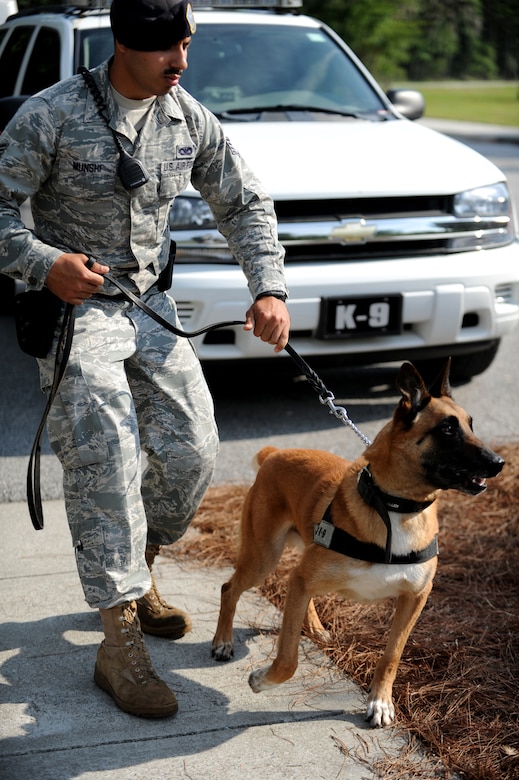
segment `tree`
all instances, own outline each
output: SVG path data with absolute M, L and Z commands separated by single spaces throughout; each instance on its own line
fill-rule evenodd
M 420 32 L 418 22 L 418 15 L 420 0 L 332 0 L 324 5 L 318 0 L 304 0 L 304 10 L 329 24 L 344 39 L 382 84 L 388 84 L 392 81 L 406 77 L 410 50 L 417 45 Z
M 519 0 L 483 0 L 483 39 L 495 50 L 495 57 L 500 76 L 506 79 L 517 79 L 519 75 Z
M 304 11 L 323 20 L 341 35 L 382 83 L 405 78 L 412 80 L 455 78 L 517 78 L 519 74 L 519 0 L 388 0 L 331 0 L 324 5 L 318 0 L 303 0 Z

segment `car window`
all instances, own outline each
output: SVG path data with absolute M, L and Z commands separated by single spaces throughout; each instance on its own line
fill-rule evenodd
M 74 71 L 76 72 L 80 65 L 91 69 L 110 57 L 113 53 L 114 48 L 112 31 L 108 26 L 104 28 L 78 31 L 76 47 L 76 59 Z
M 61 49 L 59 32 L 55 29 L 43 26 L 38 32 L 25 72 L 21 93 L 25 95 L 34 94 L 58 81 L 60 77 L 60 55 Z
M 10 37 L 6 42 L 4 50 L 0 58 L 0 72 L 2 76 L 0 80 L 0 97 L 10 96 L 14 93 L 16 82 L 22 61 L 31 37 L 34 31 L 34 26 L 28 26 L 22 25 L 13 28 Z
M 189 49 L 189 67 L 182 77 L 182 86 L 214 112 L 218 114 L 243 110 L 266 109 L 278 106 L 296 106 L 355 113 L 373 113 L 385 108 L 368 82 L 343 50 L 323 30 L 303 27 L 239 24 L 227 25 L 210 24 L 199 26 Z

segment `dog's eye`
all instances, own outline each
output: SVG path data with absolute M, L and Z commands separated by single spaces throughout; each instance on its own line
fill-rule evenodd
M 456 433 L 457 427 L 453 421 L 448 420 L 444 420 L 440 426 L 440 432 L 446 436 L 452 436 Z

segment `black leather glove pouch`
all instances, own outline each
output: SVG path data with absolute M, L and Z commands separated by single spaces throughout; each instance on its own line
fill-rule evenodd
M 66 304 L 51 292 L 48 288 L 44 287 L 41 291 L 26 291 L 15 296 L 14 315 L 17 338 L 20 347 L 25 353 L 38 358 L 45 358 L 50 351 L 55 336 L 57 323 Z

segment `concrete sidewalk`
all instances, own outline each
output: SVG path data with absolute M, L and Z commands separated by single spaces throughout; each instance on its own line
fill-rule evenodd
M 251 592 L 242 596 L 236 622 L 236 657 L 226 665 L 211 660 L 210 644 L 216 623 L 220 589 L 228 571 L 176 564 L 166 557 L 158 558 L 157 577 L 161 592 L 193 615 L 193 631 L 177 642 L 147 636 L 147 644 L 157 671 L 171 685 L 179 700 L 179 714 L 166 720 L 147 720 L 124 714 L 92 680 L 95 654 L 102 637 L 98 613 L 85 604 L 78 578 L 62 501 L 45 503 L 45 530 L 33 531 L 25 504 L 0 504 L 0 779 L 5 780 L 68 780 L 80 778 L 112 780 L 198 779 L 301 780 L 333 779 L 368 780 L 383 777 L 376 762 L 398 757 L 408 741 L 397 729 L 372 730 L 363 722 L 366 694 L 344 678 L 309 640 L 301 642 L 300 665 L 293 679 L 271 692 L 254 695 L 246 682 L 251 669 L 265 664 L 274 647 L 279 613 L 264 599 Z M 423 754 L 413 754 L 427 780 L 438 776 Z

